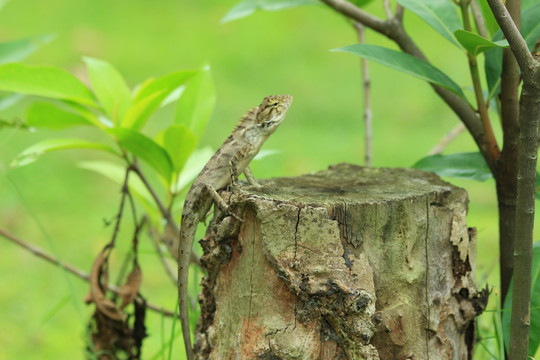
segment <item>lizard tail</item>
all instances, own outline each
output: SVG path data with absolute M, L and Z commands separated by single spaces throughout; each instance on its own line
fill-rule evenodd
M 188 215 L 183 215 L 181 225 L 180 239 L 178 251 L 178 282 L 179 304 L 179 311 L 185 348 L 186 354 L 188 360 L 194 360 L 194 355 L 191 343 L 189 318 L 188 295 L 188 281 L 189 267 L 193 241 L 198 223 L 198 218 Z

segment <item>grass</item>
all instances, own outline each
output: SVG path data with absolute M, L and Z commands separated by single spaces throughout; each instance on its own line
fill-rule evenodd
M 53 32 L 57 39 L 28 59 L 28 63 L 58 65 L 84 77 L 82 55 L 101 58 L 115 64 L 132 86 L 150 76 L 158 76 L 174 70 L 211 65 L 217 89 L 217 107 L 201 145 L 219 146 L 241 115 L 268 93 L 291 93 L 295 101 L 286 121 L 265 147 L 280 152 L 252 165 L 256 177 L 293 176 L 323 169 L 332 164 L 342 162 L 363 163 L 363 141 L 361 91 L 358 58 L 327 50 L 355 43 L 355 34 L 342 17 L 321 6 L 306 7 L 275 13 L 257 13 L 245 19 L 221 25 L 218 20 L 238 1 L 198 2 L 166 0 L 158 2 L 118 0 L 113 2 L 102 0 L 67 2 L 59 0 L 21 0 L 8 3 L 0 13 L 0 41 Z M 88 271 L 93 258 L 111 236 L 112 228 L 104 226 L 103 219 L 111 219 L 117 210 L 121 189 L 107 179 L 76 167 L 75 162 L 97 157 L 92 152 L 76 151 L 48 155 L 36 163 L 19 169 L 9 170 L 8 165 L 15 155 L 37 140 L 59 135 L 49 132 L 25 133 L 2 130 L 0 134 L 0 168 L 7 172 L 28 199 L 29 207 L 25 207 L 4 174 L 0 178 L 0 226 L 50 251 L 50 247 L 30 214 L 35 212 L 58 250 L 59 258 Z M 0 358 L 83 358 L 85 325 L 77 315 L 75 301 L 81 303 L 88 286 L 73 279 L 75 300 L 60 270 L 5 242 L 0 242 L 0 273 L 3 281 L 0 299 Z M 425 154 L 458 120 L 424 82 L 371 63 L 374 122 L 374 166 L 409 167 Z M 478 274 L 492 284 L 497 284 L 497 214 L 493 181 L 481 182 L 448 180 L 468 190 L 470 195 L 469 225 L 478 227 Z M 465 58 L 459 50 L 441 38 L 410 13 L 405 18 L 428 57 L 462 86 L 469 85 Z M 141 243 L 145 254 L 140 257 L 144 271 L 143 294 L 151 294 L 151 301 L 174 310 L 177 292 L 164 275 L 150 242 Z M 171 321 L 153 313 L 147 317 L 151 337 L 146 341 L 144 359 L 157 355 L 170 336 Z M 447 148 L 447 153 L 472 151 L 476 148 L 469 135 L 463 134 Z M 83 129 L 65 131 L 61 136 L 94 136 Z M 389 45 L 381 36 L 368 32 L 368 42 Z M 122 228 L 123 244 L 129 243 L 129 227 L 126 223 Z M 172 358 L 181 358 L 182 344 L 176 341 Z M 84 317 L 89 318 L 92 309 L 84 307 Z M 378 3 L 370 9 L 380 14 Z M 114 259 L 120 264 L 121 250 Z

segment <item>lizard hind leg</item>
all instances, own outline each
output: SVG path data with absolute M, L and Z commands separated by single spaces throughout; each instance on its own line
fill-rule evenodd
M 216 206 L 225 214 L 227 214 L 231 216 L 237 220 L 241 222 L 245 221 L 229 209 L 229 206 L 225 201 L 214 188 L 210 185 L 205 185 L 205 189 L 208 194 L 212 199 L 215 205 Z

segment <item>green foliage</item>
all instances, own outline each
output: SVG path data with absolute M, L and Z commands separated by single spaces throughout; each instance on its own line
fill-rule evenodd
M 86 140 L 65 138 L 58 138 L 54 139 L 48 139 L 35 144 L 26 149 L 14 159 L 11 165 L 12 167 L 19 166 L 23 166 L 31 163 L 37 160 L 37 158 L 46 153 L 53 151 L 69 149 L 90 149 L 106 151 L 116 155 L 120 155 L 117 151 L 106 144 L 87 141 Z
M 87 65 L 90 80 L 95 94 L 109 118 L 116 124 L 118 119 L 122 119 L 127 110 L 131 104 L 131 96 L 130 91 L 122 76 L 118 72 L 115 68 L 105 61 L 93 58 L 85 57 L 84 60 Z
M 411 55 L 379 46 L 364 44 L 355 44 L 332 50 L 335 51 L 347 52 L 367 59 L 413 76 L 441 86 L 455 93 L 464 99 L 467 99 L 460 87 L 444 73 L 430 64 Z
M 473 152 L 471 153 L 460 153 L 448 155 L 442 155 L 438 154 L 425 157 L 413 165 L 414 168 L 433 172 L 440 176 L 444 176 L 482 181 L 484 181 L 492 177 L 490 170 L 481 154 L 478 152 Z
M 78 79 L 73 75 L 65 70 L 59 68 L 48 66 L 33 66 L 17 63 L 11 63 L 0 66 L 0 90 L 4 91 L 30 95 L 35 95 L 55 99 L 68 100 L 76 102 L 81 104 L 99 108 L 95 97 L 89 89 Z
M 521 32 L 523 36 L 526 41 L 529 48 L 532 51 L 536 43 L 540 37 L 540 2 L 537 2 L 528 7 L 524 6 L 523 7 L 521 22 Z
M 452 1 L 446 0 L 397 0 L 397 2 L 418 16 L 449 41 L 459 47 L 458 43 L 454 37 L 454 32 L 463 27 L 455 5 Z
M 540 241 L 536 241 L 533 247 L 532 279 L 531 306 L 530 320 L 529 341 L 528 355 L 533 358 L 540 345 Z M 510 329 L 513 289 L 513 279 L 512 279 L 507 297 L 506 298 L 504 306 L 505 311 L 503 312 L 502 321 L 504 332 L 504 343 L 507 349 L 509 348 L 510 336 Z
M 138 86 L 133 96 L 120 73 L 108 62 L 91 58 L 85 58 L 94 92 L 90 91 L 84 84 L 67 71 L 55 67 L 31 66 L 15 63 L 0 66 L 0 90 L 29 94 L 60 101 L 52 102 L 35 102 L 28 107 L 26 114 L 27 124 L 32 127 L 58 130 L 82 125 L 96 127 L 106 135 L 101 142 L 90 142 L 78 139 L 50 139 L 36 144 L 25 150 L 12 162 L 12 166 L 24 166 L 34 161 L 41 155 L 52 151 L 81 148 L 105 150 L 121 157 L 128 162 L 133 161 L 133 157 L 139 158 L 153 168 L 162 179 L 168 191 L 177 187 L 176 182 L 189 157 L 193 153 L 215 106 L 215 90 L 209 68 L 198 70 L 179 71 L 154 79 L 149 79 Z M 172 123 L 153 139 L 141 131 L 156 109 L 176 102 L 176 113 Z M 104 164 L 95 165 L 90 168 L 103 174 Z M 119 146 L 118 151 L 109 145 L 108 137 L 113 139 Z
M 81 161 L 76 164 L 81 168 L 95 172 L 100 174 L 116 183 L 117 185 L 122 186 L 125 178 L 126 171 L 125 166 L 122 166 L 114 162 L 102 160 L 93 160 L 89 161 Z M 149 209 L 152 209 L 148 212 L 151 214 L 154 212 L 155 206 L 151 195 L 139 177 L 130 176 L 128 182 L 128 187 L 131 194 L 135 195 L 142 204 Z
M 94 125 L 99 121 L 95 118 L 96 123 L 91 121 L 86 117 L 80 115 L 73 111 L 63 109 L 49 102 L 34 102 L 28 108 L 26 114 L 26 125 L 39 128 L 46 128 L 56 130 L 63 129 L 75 126 L 88 125 Z
M 168 154 L 162 146 L 158 145 L 155 141 L 143 134 L 130 129 L 120 128 L 111 128 L 106 131 L 113 135 L 123 149 L 127 150 L 135 156 L 143 160 L 156 170 L 164 179 L 165 181 L 170 182 L 172 171 L 172 163 Z
M 214 85 L 210 73 L 209 66 L 204 70 L 192 77 L 186 85 L 181 97 L 177 102 L 177 107 L 174 121 L 178 124 L 184 125 L 191 130 L 194 135 L 198 137 L 202 136 L 215 105 L 216 98 Z
M 509 47 L 508 40 L 501 40 L 493 42 L 484 38 L 477 34 L 467 31 L 459 29 L 454 32 L 455 37 L 464 48 L 470 53 L 475 56 L 490 49 L 498 47 L 502 48 L 505 47 Z
M 303 5 L 316 5 L 320 2 L 313 0 L 245 0 L 236 5 L 222 18 L 221 23 L 225 23 L 245 17 L 249 16 L 258 10 L 271 11 L 276 11 Z
M 161 133 L 158 135 L 157 140 L 166 150 L 171 159 L 174 171 L 178 173 L 182 170 L 190 154 L 194 151 L 197 144 L 197 138 L 189 128 L 184 125 L 171 125 Z
M 39 36 L 0 43 L 0 64 L 2 64 L 19 61 L 23 60 L 34 52 L 42 45 L 49 43 L 54 37 L 53 35 L 46 35 L 42 36 Z
M 532 52 L 536 42 L 540 37 L 540 23 L 538 20 L 540 17 L 540 3 L 531 1 L 528 3 L 524 3 L 522 7 L 521 20 L 521 30 L 522 35 L 526 41 L 529 48 Z M 485 71 L 489 94 L 489 98 L 492 98 L 500 92 L 500 79 L 502 68 L 502 49 L 498 48 L 493 48 L 485 52 Z M 503 38 L 503 34 L 499 29 L 497 24 L 495 23 L 496 26 L 492 33 L 494 33 L 492 40 L 495 43 L 499 43 Z M 479 2 L 484 4 L 484 1 Z

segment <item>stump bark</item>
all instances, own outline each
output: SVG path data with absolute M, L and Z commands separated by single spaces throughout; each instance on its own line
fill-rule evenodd
M 423 360 L 447 359 L 464 360 L 472 358 L 475 337 L 474 318 L 484 310 L 487 300 L 487 290 L 478 291 L 475 285 L 475 231 L 466 225 L 467 191 L 440 180 L 436 175 L 411 169 L 377 169 L 341 164 L 320 172 L 293 178 L 278 178 L 262 182 L 264 187 L 222 192 L 232 211 L 241 216 L 243 223 L 217 213 L 201 243 L 205 252 L 202 261 L 209 274 L 203 281 L 203 293 L 200 298 L 202 317 L 196 337 L 196 349 L 199 359 L 411 359 Z

